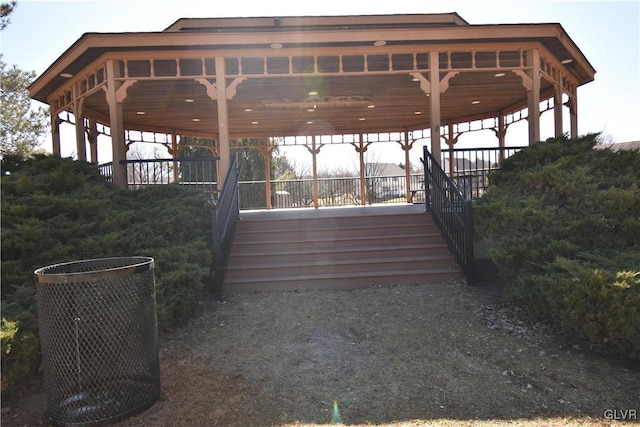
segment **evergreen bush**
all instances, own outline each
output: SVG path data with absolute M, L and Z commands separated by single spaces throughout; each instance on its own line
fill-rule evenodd
M 486 193 L 474 206 L 475 228 L 479 238 L 490 238 L 498 243 L 492 254 L 509 295 L 513 300 L 526 306 L 533 315 L 553 319 L 569 332 L 588 340 L 598 348 L 640 359 L 640 151 L 615 151 L 608 148 L 596 149 L 597 135 L 588 135 L 577 139 L 557 138 L 538 143 L 503 161 L 499 169 L 489 176 L 490 184 Z
M 211 255 L 211 208 L 199 192 L 177 185 L 162 185 L 134 191 L 123 190 L 107 183 L 93 165 L 54 156 L 41 155 L 28 160 L 7 156 L 2 161 L 1 295 L 2 299 L 2 389 L 6 390 L 37 370 L 39 363 L 39 348 L 34 270 L 52 264 L 87 259 L 117 256 L 149 256 L 155 259 L 156 300 L 159 329 L 164 330 L 180 325 L 191 316 L 196 306 L 198 296 L 210 278 Z

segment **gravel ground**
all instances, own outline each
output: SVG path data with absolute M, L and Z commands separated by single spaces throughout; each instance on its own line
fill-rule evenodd
M 146 412 L 117 424 L 123 426 L 273 426 L 330 424 L 333 418 L 333 402 L 337 402 L 344 425 L 553 425 L 617 426 L 603 417 L 607 410 L 634 410 L 640 413 L 640 367 L 598 355 L 563 337 L 544 325 L 528 322 L 521 311 L 504 303 L 498 287 L 469 287 L 464 282 L 452 281 L 439 284 L 395 287 L 379 287 L 347 291 L 319 291 L 227 294 L 227 302 L 202 301 L 199 315 L 187 326 L 161 336 L 162 397 Z M 2 421 L 3 426 L 46 425 L 44 394 L 37 383 L 18 400 L 3 402 Z

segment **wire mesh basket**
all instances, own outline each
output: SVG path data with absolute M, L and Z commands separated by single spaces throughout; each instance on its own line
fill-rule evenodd
M 79 261 L 48 266 L 35 270 L 39 326 L 48 416 L 56 424 L 73 425 L 102 424 L 119 420 L 140 413 L 152 406 L 160 396 L 160 376 L 155 296 L 154 259 L 146 257 L 119 257 Z

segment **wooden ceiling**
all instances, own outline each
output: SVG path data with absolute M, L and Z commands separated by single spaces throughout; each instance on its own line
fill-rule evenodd
M 288 17 L 274 27 L 274 18 L 194 20 L 180 20 L 162 33 L 86 34 L 56 61 L 30 88 L 31 96 L 50 104 L 53 112 L 69 111 L 81 97 L 85 115 L 108 125 L 110 114 L 104 91 L 97 89 L 106 82 L 104 63 L 108 60 L 117 61 L 120 69 L 119 83 L 130 81 L 123 103 L 123 121 L 127 129 L 194 135 L 216 135 L 218 127 L 218 102 L 206 90 L 215 83 L 214 57 L 224 56 L 226 85 L 234 87 L 235 93 L 227 102 L 230 137 L 368 133 L 420 129 L 430 127 L 430 97 L 415 77 L 416 72 L 429 78 L 428 52 L 439 51 L 439 76 L 449 85 L 440 97 L 441 124 L 469 121 L 514 112 L 527 106 L 527 92 L 520 72 L 529 72 L 523 51 L 539 49 L 548 73 L 541 80 L 541 99 L 552 96 L 558 83 L 570 93 L 593 78 L 595 72 L 559 24 L 496 26 L 471 26 L 454 13 L 448 19 L 440 15 L 373 17 L 307 17 L 288 24 Z

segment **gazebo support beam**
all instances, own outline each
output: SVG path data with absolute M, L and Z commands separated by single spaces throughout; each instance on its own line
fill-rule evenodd
M 226 93 L 226 85 L 225 62 L 224 57 L 218 56 L 215 59 L 216 81 L 218 120 L 218 154 L 220 158 L 219 163 L 219 179 L 224 180 L 230 167 L 229 125 L 227 100 Z
M 441 150 L 440 131 L 441 123 L 440 100 L 440 84 L 439 61 L 439 55 L 437 51 L 429 51 L 430 95 L 430 123 L 431 153 L 438 163 L 441 164 Z
M 127 148 L 125 142 L 125 134 L 123 120 L 123 100 L 118 100 L 117 95 L 116 78 L 119 73 L 119 68 L 115 60 L 108 60 L 106 64 L 107 80 L 107 85 L 104 87 L 106 92 L 106 97 L 109 107 L 109 123 L 112 142 L 113 176 L 113 182 L 120 187 L 127 188 L 127 170 L 126 165 L 119 162 L 126 160 L 126 154 Z
M 60 125 L 61 121 L 57 113 L 51 112 L 50 118 L 51 124 L 52 149 L 53 154 L 60 156 L 61 154 L 60 129 Z

